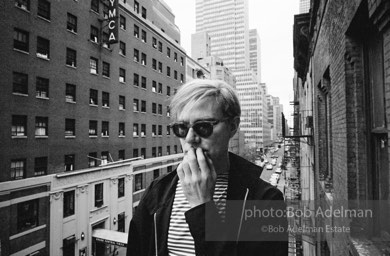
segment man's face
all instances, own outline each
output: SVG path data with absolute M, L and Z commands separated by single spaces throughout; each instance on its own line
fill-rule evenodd
M 211 97 L 208 97 L 191 107 L 185 107 L 178 115 L 177 122 L 185 122 L 191 124 L 200 121 L 213 121 L 217 120 L 222 121 L 213 126 L 213 132 L 209 137 L 205 138 L 200 137 L 194 130 L 193 128 L 190 128 L 186 137 L 184 138 L 180 138 L 180 140 L 184 154 L 187 154 L 187 152 L 191 147 L 195 149 L 201 147 L 205 153 L 206 151 L 213 161 L 223 159 L 227 156 L 229 141 L 232 135 L 231 123 L 223 116 L 222 112 L 215 99 Z

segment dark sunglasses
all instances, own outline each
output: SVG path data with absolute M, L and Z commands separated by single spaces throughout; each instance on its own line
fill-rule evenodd
M 186 122 L 179 122 L 171 124 L 170 126 L 173 132 L 177 137 L 181 138 L 185 138 L 187 135 L 190 128 L 192 128 L 198 136 L 203 137 L 201 138 L 206 138 L 212 135 L 213 131 L 213 127 L 219 123 L 228 120 L 228 118 L 224 118 L 226 119 L 208 121 L 204 120 L 205 121 L 198 121 L 193 124 L 190 124 Z

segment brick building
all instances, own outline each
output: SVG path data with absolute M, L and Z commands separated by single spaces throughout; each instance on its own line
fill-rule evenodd
M 163 1 L 155 0 L 142 1 L 128 0 L 118 0 L 118 43 L 108 44 L 109 1 L 91 0 L 83 1 L 13 0 L 0 2 L 0 27 L 2 31 L 0 43 L 0 54 L 2 75 L 0 79 L 0 124 L 2 128 L 0 135 L 0 179 L 2 190 L 0 198 L 0 218 L 2 230 L 0 237 L 0 251 L 7 255 L 18 255 L 38 252 L 42 255 L 48 255 L 50 230 L 51 206 L 50 194 L 52 183 L 45 180 L 47 176 L 93 168 L 99 169 L 101 165 L 141 156 L 149 158 L 179 153 L 181 149 L 179 142 L 167 128 L 171 121 L 168 107 L 169 99 L 179 85 L 185 82 L 186 53 L 180 45 L 180 31 L 174 23 L 174 16 L 171 10 Z M 135 206 L 144 189 L 153 178 L 169 170 L 167 165 L 147 175 L 140 173 L 132 178 Z
M 300 155 L 302 199 L 314 202 L 310 209 L 345 209 L 365 212 L 362 216 L 320 216 L 316 215 L 305 223 L 301 220 L 301 225 L 326 228 L 327 226 L 346 227 L 349 231 L 341 232 L 327 231 L 302 236 L 302 247 L 304 255 L 386 255 L 390 252 L 388 246 L 390 227 L 388 220 L 390 203 L 389 198 L 389 132 L 388 125 L 390 114 L 389 102 L 390 98 L 390 65 L 390 5 L 388 1 L 378 0 L 340 1 L 334 0 L 313 0 L 311 4 L 310 13 L 295 16 L 294 33 L 294 66 L 298 77 L 294 86 L 296 107 L 296 120 L 298 124 L 293 126 L 297 136 L 313 135 L 311 139 L 301 140 Z M 309 203 L 303 201 L 302 205 Z

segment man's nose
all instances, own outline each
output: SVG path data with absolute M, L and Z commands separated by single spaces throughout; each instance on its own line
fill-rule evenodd
M 200 139 L 200 138 L 194 131 L 192 127 L 191 127 L 188 132 L 186 138 L 186 142 L 190 144 L 195 144 L 199 143 Z

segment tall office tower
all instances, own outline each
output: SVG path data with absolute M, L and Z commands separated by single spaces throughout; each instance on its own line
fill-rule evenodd
M 200 32 L 192 34 L 191 39 L 191 56 L 195 61 L 199 61 L 209 56 L 211 56 L 210 47 L 210 38 L 209 34 L 205 31 L 201 32 Z
M 249 61 L 250 69 L 254 70 L 257 74 L 257 81 L 261 83 L 261 45 L 260 38 L 258 34 L 256 29 L 250 29 L 249 32 Z
M 225 65 L 233 71 L 242 69 L 249 68 L 249 43 L 248 0 L 231 0 L 227 1 L 215 0 L 196 0 L 196 33 L 206 31 L 209 35 L 211 39 L 210 43 L 211 53 L 212 56 L 217 56 L 223 59 Z
M 307 13 L 310 11 L 310 0 L 300 0 L 299 7 L 299 12 L 300 14 Z

